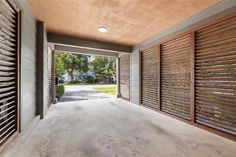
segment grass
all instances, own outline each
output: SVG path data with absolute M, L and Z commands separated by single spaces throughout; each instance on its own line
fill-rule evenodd
M 112 87 L 94 87 L 95 90 L 103 92 L 111 95 L 115 95 L 116 93 L 116 86 Z
M 69 85 L 67 86 L 74 85 L 114 85 L 112 84 L 117 85 L 113 83 L 72 83 L 68 82 L 68 83 L 63 84 L 65 85 Z

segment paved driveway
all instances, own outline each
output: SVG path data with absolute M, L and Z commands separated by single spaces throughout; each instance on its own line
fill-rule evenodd
M 44 119 L 40 121 L 38 125 L 31 128 L 33 130 L 28 130 L 28 134 L 24 136 L 19 136 L 9 148 L 1 157 L 235 157 L 236 151 L 236 142 L 231 141 L 198 128 L 169 117 L 160 114 L 154 111 L 127 102 L 116 98 L 109 98 L 107 99 L 100 99 L 84 101 L 73 101 L 60 103 L 52 105 Z
M 95 90 L 94 87 L 114 87 L 117 85 L 68 85 L 66 86 L 65 87 L 65 93 L 61 99 L 60 102 L 70 101 L 87 100 L 103 98 L 110 98 L 115 96 L 108 94 L 107 94 L 103 92 Z

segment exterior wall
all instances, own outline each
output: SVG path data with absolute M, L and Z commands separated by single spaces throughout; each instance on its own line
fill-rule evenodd
M 26 0 L 17 0 L 18 4 L 21 9 L 21 105 L 21 129 L 23 129 L 34 119 L 36 111 L 36 57 L 36 22 L 29 9 Z
M 139 86 L 140 77 L 140 73 L 139 66 L 140 68 L 139 60 L 140 56 L 138 55 L 140 55 L 139 50 L 135 50 L 137 51 L 133 51 L 133 54 L 132 52 L 130 59 L 131 57 L 131 63 L 130 67 L 131 71 L 131 83 L 130 81 L 131 85 L 130 87 L 131 89 L 131 98 L 130 100 L 132 103 L 139 104 L 140 91 Z

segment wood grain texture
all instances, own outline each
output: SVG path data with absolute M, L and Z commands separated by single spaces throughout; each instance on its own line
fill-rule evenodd
M 196 71 L 195 75 L 196 81 L 196 122 L 229 133 L 236 135 L 236 68 L 236 46 L 236 16 L 234 16 L 218 23 L 212 25 L 196 31 Z
M 94 39 L 128 45 L 132 46 L 139 43 L 153 35 L 161 31 L 206 8 L 218 2 L 218 0 L 185 0 L 187 1 L 179 0 L 126 0 L 92 0 L 88 1 L 80 0 L 49 0 L 45 1 L 41 0 L 28 0 L 28 4 L 29 4 L 35 17 L 39 20 L 45 21 L 48 31 L 58 33 Z M 108 28 L 108 32 L 103 34 L 98 32 L 97 29 L 101 26 L 105 26 Z
M 190 119 L 191 87 L 191 69 L 192 71 L 191 65 L 192 65 L 191 61 L 192 49 L 191 47 L 192 35 L 190 34 L 185 35 L 161 44 L 161 82 L 160 87 L 161 85 L 161 110 L 168 113 L 188 119 Z
M 152 47 L 147 49 L 140 52 L 141 54 L 141 104 L 155 109 L 159 109 L 159 96 L 158 98 L 159 93 L 159 89 L 158 87 L 159 83 L 158 79 L 160 75 L 158 67 L 160 63 L 159 56 L 159 45 Z

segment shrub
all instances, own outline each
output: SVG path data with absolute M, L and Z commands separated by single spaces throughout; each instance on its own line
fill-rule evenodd
M 56 85 L 56 93 L 58 98 L 60 99 L 64 93 L 65 92 L 65 88 L 64 85 Z
M 95 78 L 91 76 L 87 76 L 84 81 L 84 83 L 88 84 L 92 84 L 95 83 Z
M 80 82 L 76 80 L 72 81 L 70 81 L 65 84 L 71 85 L 75 84 L 79 84 Z

